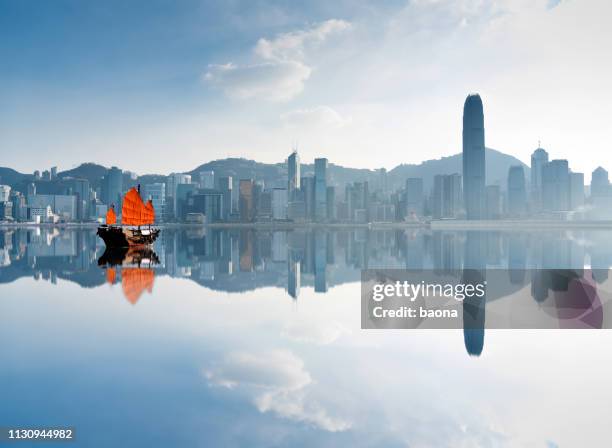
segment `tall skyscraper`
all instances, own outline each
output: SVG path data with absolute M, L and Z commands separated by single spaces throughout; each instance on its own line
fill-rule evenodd
M 116 167 L 112 167 L 107 172 L 104 177 L 102 184 L 102 201 L 107 205 L 115 204 L 115 210 L 121 210 L 121 206 L 123 190 L 123 174 L 122 170 Z
M 232 211 L 233 197 L 233 180 L 231 175 L 226 177 L 222 177 L 218 179 L 218 188 L 223 194 L 223 203 L 222 220 L 229 220 Z
M 508 177 L 508 213 L 516 216 L 525 213 L 527 208 L 527 200 L 525 176 L 523 166 L 519 165 L 514 165 L 509 168 Z
M 463 179 L 464 201 L 468 220 L 478 219 L 484 218 L 485 200 L 485 147 L 484 124 L 483 106 L 481 98 L 478 94 L 470 94 L 465 101 L 463 115 Z
M 325 158 L 316 158 L 315 163 L 315 220 L 319 222 L 327 220 L 327 186 L 328 180 L 327 176 L 328 160 Z
M 461 176 L 457 173 L 447 175 L 434 175 L 434 185 L 432 198 L 433 200 L 433 214 L 434 218 L 455 218 L 459 212 L 461 195 Z
M 406 214 L 408 218 L 413 217 L 418 217 L 423 215 L 424 198 L 423 189 L 423 178 L 407 178 L 405 185 L 405 194 Z
M 290 201 L 294 200 L 294 192 L 300 189 L 300 159 L 296 150 L 288 158 L 288 193 Z
M 142 198 L 146 201 L 150 199 L 152 202 L 155 212 L 155 221 L 159 223 L 164 221 L 164 219 L 166 212 L 166 183 L 152 183 L 144 185 Z
M 585 201 L 584 180 L 584 173 L 572 172 L 570 174 L 570 209 L 575 210 L 583 206 Z
M 542 173 L 544 165 L 549 162 L 549 154 L 542 148 L 540 147 L 535 150 L 531 156 L 531 198 L 535 210 L 541 210 L 542 194 Z
M 168 215 L 172 215 L 177 218 L 179 214 L 178 207 L 179 209 L 178 192 L 179 185 L 186 185 L 191 184 L 192 179 L 190 175 L 179 173 L 172 173 L 167 177 L 166 190 L 166 194 L 169 199 L 166 210 Z
M 543 193 L 543 209 L 550 211 L 568 211 L 570 208 L 570 176 L 568 162 L 567 160 L 552 160 L 543 167 L 542 183 Z
M 239 183 L 239 207 L 240 217 L 241 221 L 246 222 L 254 221 L 253 220 L 255 216 L 254 195 L 254 191 L 255 185 L 252 179 L 241 179 Z
M 301 189 L 304 200 L 304 210 L 305 220 L 314 220 L 315 211 L 315 178 L 311 176 L 301 177 Z

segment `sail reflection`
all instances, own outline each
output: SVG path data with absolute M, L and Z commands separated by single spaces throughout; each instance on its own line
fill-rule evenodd
M 113 285 L 118 281 L 117 277 L 120 277 L 123 293 L 126 298 L 131 304 L 135 304 L 145 291 L 152 293 L 154 284 L 155 274 L 153 266 L 159 264 L 159 258 L 152 249 L 145 247 L 132 247 L 128 248 L 106 248 L 103 254 L 98 260 L 98 265 L 106 270 L 106 282 Z

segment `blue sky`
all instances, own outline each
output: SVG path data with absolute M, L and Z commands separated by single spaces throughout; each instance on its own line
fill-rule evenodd
M 606 165 L 600 154 L 610 146 L 611 64 L 609 60 L 611 7 L 604 1 L 499 0 L 488 2 L 473 0 L 353 1 L 297 3 L 260 1 L 239 2 L 167 1 L 58 1 L 48 2 L 0 0 L 0 164 L 28 172 L 57 164 L 63 170 L 88 160 L 142 172 L 184 171 L 208 160 L 229 156 L 242 156 L 268 162 L 283 161 L 295 141 L 305 162 L 324 154 L 333 162 L 356 167 L 388 167 L 459 152 L 462 100 L 474 90 L 484 97 L 487 145 L 527 160 L 540 139 L 553 158 L 568 158 L 574 170 L 590 172 L 598 163 Z

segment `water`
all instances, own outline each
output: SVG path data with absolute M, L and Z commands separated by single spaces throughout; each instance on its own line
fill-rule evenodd
M 66 446 L 249 446 L 457 446 L 564 447 L 605 446 L 612 395 L 612 333 L 608 330 L 486 330 L 481 351 L 470 348 L 461 330 L 360 330 L 360 273 L 363 268 L 395 268 L 453 270 L 468 266 L 474 241 L 482 244 L 480 261 L 496 269 L 557 268 L 592 268 L 604 285 L 612 259 L 612 240 L 606 231 L 478 232 L 433 232 L 426 230 L 366 230 L 273 232 L 244 230 L 165 229 L 152 254 L 126 254 L 123 267 L 103 262 L 104 248 L 93 230 L 0 229 L 0 426 L 74 426 L 76 442 Z

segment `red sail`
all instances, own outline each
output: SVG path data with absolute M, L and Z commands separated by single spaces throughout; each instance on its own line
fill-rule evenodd
M 151 200 L 148 200 L 146 204 L 145 205 L 145 218 L 147 222 L 147 224 L 153 224 L 155 221 L 155 211 Z
M 115 208 L 110 207 L 112 208 L 108 209 L 106 216 L 106 224 L 108 225 L 112 225 L 116 224 L 116 215 L 114 209 Z
M 122 215 L 122 224 L 127 225 L 140 226 L 154 223 L 154 210 L 152 204 L 150 206 L 144 204 L 138 191 L 134 187 L 128 191 L 123 200 Z

